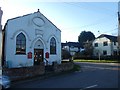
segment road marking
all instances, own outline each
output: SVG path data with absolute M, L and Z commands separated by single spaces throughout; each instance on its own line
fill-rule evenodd
M 91 85 L 93 86 L 84 87 L 87 88 L 92 88 L 97 86 L 99 85 Z
M 84 90 L 89 88 L 93 88 L 99 85 L 93 85 L 91 86 L 86 87 L 82 89 L 79 90 Z

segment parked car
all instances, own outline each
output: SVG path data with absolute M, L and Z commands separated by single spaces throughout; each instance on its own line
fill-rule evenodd
M 9 77 L 4 75 L 0 75 L 0 90 L 2 89 L 6 89 L 10 87 L 10 81 Z

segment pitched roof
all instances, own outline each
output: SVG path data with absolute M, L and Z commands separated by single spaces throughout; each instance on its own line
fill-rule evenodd
M 47 18 L 39 11 L 39 8 L 38 11 L 33 13 L 28 14 L 21 16 L 20 16 L 13 18 L 7 20 L 6 24 L 7 24 L 8 21 L 16 19 L 27 16 L 37 13 L 39 13 L 47 20 L 54 26 L 61 32 L 61 30 L 54 24 Z M 5 25 L 5 26 L 6 26 L 6 25 Z
M 96 38 L 100 38 L 105 37 L 107 38 L 113 42 L 117 42 L 117 36 L 108 35 L 104 34 L 102 34 Z
M 79 47 L 83 47 L 81 43 L 77 42 L 68 42 L 64 43 L 61 43 L 62 46 L 70 46 Z

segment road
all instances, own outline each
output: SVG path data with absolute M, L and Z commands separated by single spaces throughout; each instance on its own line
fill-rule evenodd
M 52 77 L 51 77 L 44 79 L 40 80 L 42 79 L 37 79 L 26 81 L 18 82 L 13 84 L 11 88 L 78 88 L 82 90 L 90 88 L 118 88 L 118 77 L 120 77 L 120 72 L 117 71 L 120 71 L 120 65 L 116 64 L 110 64 L 106 63 L 106 64 L 101 63 L 103 64 L 93 63 L 75 63 L 81 66 L 81 71 L 79 71 L 71 73 L 60 75 Z

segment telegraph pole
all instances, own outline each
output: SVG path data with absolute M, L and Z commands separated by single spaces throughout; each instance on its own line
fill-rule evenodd
M 1 6 L 0 9 L 0 67 L 2 63 L 2 27 L 1 23 L 3 11 L 1 10 Z
M 98 54 L 99 62 L 101 58 L 100 57 L 101 53 L 100 55 L 100 48 L 98 48 Z M 98 32 L 99 36 L 101 34 L 99 30 Z M 99 43 L 98 43 L 99 45 L 101 44 Z M 100 37 L 99 40 L 100 42 Z
M 118 53 L 120 57 L 120 0 L 118 3 Z

